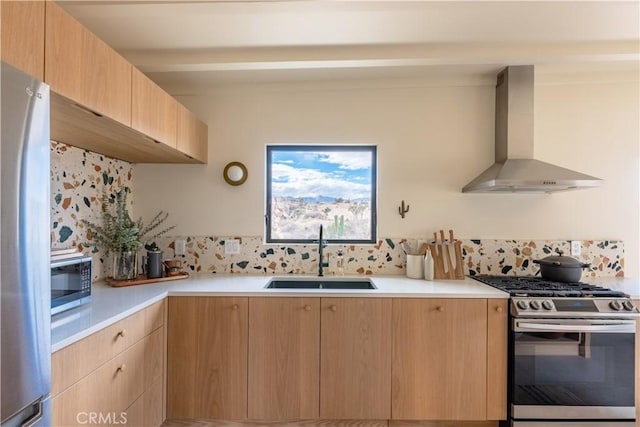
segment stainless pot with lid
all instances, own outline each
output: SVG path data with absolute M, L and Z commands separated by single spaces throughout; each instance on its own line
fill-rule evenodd
M 566 282 L 578 282 L 580 281 L 583 269 L 591 265 L 588 263 L 584 263 L 574 258 L 563 255 L 563 251 L 556 249 L 557 255 L 548 256 L 542 259 L 532 261 L 540 266 L 540 272 L 543 279 L 551 281 Z

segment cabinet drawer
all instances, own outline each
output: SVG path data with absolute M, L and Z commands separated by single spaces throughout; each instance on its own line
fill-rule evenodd
M 133 323 L 127 318 L 87 337 L 80 341 L 62 349 L 52 355 L 52 396 L 55 396 L 90 373 L 109 360 L 126 349 L 131 338 L 126 324 Z
M 52 399 L 52 425 L 64 427 L 85 425 L 89 424 L 101 426 L 113 424 L 113 417 L 120 414 L 113 414 L 112 391 L 113 385 L 119 372 L 119 368 L 123 362 L 122 356 L 118 356 L 91 373 Z
M 158 378 L 126 411 L 126 425 L 140 427 L 157 427 L 161 425 L 163 421 L 163 383 L 162 378 Z
M 165 307 L 165 299 L 156 303 L 144 309 L 144 336 L 148 335 L 160 327 L 164 325 Z
M 112 373 L 113 379 L 111 383 L 111 391 L 112 411 L 121 412 L 125 411 L 144 391 L 144 358 L 145 340 L 142 340 L 117 357 L 121 362 Z
M 154 382 L 163 375 L 164 363 L 164 328 L 159 328 L 150 335 L 143 339 L 144 353 L 144 388 L 147 389 Z
M 113 324 L 79 341 L 52 354 L 52 396 L 55 396 L 115 356 L 139 341 L 146 335 L 164 324 L 164 300 L 151 306 Z

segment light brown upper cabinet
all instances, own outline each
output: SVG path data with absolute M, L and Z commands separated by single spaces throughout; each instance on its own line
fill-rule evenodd
M 46 1 L 45 71 L 44 78 L 53 91 L 67 98 L 93 112 L 110 118 L 127 126 L 131 126 L 131 108 L 132 104 L 131 87 L 132 65 L 96 36 L 89 31 L 52 1 Z
M 45 1 L 6 1 L 2 0 L 0 4 L 1 24 L 1 55 L 4 62 L 8 63 L 34 77 L 42 81 L 44 80 L 45 27 Z
M 220 297 L 170 297 L 168 313 L 167 352 L 167 418 L 201 418 L 235 420 L 247 418 L 247 372 L 248 298 Z
M 144 74 L 134 67 L 132 71 L 132 108 L 131 127 L 136 130 L 148 136 L 156 142 L 161 143 L 176 149 L 177 126 L 178 102 L 166 92 L 159 87 Z
M 264 420 L 318 419 L 319 414 L 318 410 L 319 394 L 320 320 L 320 298 L 268 298 L 250 298 L 249 339 L 249 356 L 248 419 Z
M 392 304 L 391 299 L 375 298 L 322 298 L 321 318 L 320 419 L 389 419 L 391 414 L 391 322 Z
M 487 301 L 483 299 L 393 299 L 393 339 L 392 418 L 400 420 L 485 420 L 487 411 Z
M 208 130 L 207 125 L 202 122 L 190 111 L 180 104 L 178 104 L 178 122 L 177 145 L 177 149 L 181 152 L 185 154 L 190 158 L 202 163 L 207 163 L 208 159 Z

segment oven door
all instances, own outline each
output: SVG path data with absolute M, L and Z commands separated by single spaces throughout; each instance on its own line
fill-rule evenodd
M 625 320 L 571 319 L 527 319 L 517 318 L 512 321 L 511 335 L 510 396 L 512 420 L 635 420 L 634 386 L 636 321 L 631 319 Z

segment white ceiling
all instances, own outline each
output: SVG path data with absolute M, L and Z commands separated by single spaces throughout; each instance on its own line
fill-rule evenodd
M 308 1 L 302 0 L 274 1 L 58 1 L 64 8 L 161 85 L 167 87 L 196 87 L 234 83 L 312 80 L 413 78 L 447 76 L 492 76 L 505 65 L 534 63 L 538 73 L 610 72 L 614 71 L 637 72 L 640 59 L 640 1 L 510 1 L 498 2 L 476 1 Z

